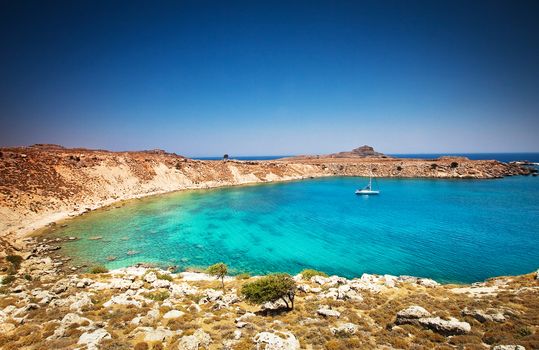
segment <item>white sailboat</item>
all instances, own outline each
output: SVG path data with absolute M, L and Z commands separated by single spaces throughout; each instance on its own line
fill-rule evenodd
M 372 187 L 372 176 L 370 176 L 368 185 L 361 189 L 357 189 L 355 192 L 356 195 L 377 195 L 381 192 L 378 190 L 373 190 Z

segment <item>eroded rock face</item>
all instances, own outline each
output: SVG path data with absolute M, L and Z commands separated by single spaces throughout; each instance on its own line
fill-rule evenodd
M 288 332 L 262 332 L 255 335 L 253 339 L 256 345 L 256 350 L 300 350 L 300 343 L 292 333 Z
M 421 318 L 418 320 L 420 325 L 424 327 L 432 330 L 446 336 L 455 335 L 459 335 L 469 333 L 471 330 L 471 325 L 466 322 L 460 321 L 454 318 L 450 318 L 449 320 L 444 320 L 439 317 L 431 317 L 429 318 Z
M 466 307 L 462 312 L 462 316 L 470 316 L 474 318 L 480 322 L 502 322 L 506 321 L 504 314 L 496 310 L 489 310 L 485 311 L 474 309 L 471 310 Z
M 469 323 L 460 321 L 454 318 L 450 318 L 449 320 L 444 320 L 439 317 L 432 317 L 431 313 L 419 306 L 415 305 L 402 310 L 397 313 L 397 317 L 396 324 L 412 324 L 421 326 L 447 336 L 452 335 L 456 335 L 468 333 L 471 331 L 471 327 Z

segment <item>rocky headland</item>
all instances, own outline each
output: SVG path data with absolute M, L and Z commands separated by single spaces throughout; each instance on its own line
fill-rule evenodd
M 177 349 L 182 350 L 215 349 L 245 350 L 346 349 L 539 349 L 539 280 L 536 272 L 525 275 L 500 277 L 469 285 L 440 284 L 430 279 L 407 276 L 375 275 L 364 274 L 350 280 L 337 276 L 294 276 L 296 302 L 293 310 L 286 310 L 281 303 L 249 304 L 240 292 L 243 285 L 259 278 L 243 275 L 225 277 L 223 291 L 219 280 L 203 273 L 169 271 L 142 264 L 113 271 L 89 266 L 74 266 L 69 257 L 61 254 L 61 244 L 69 244 L 69 238 L 28 237 L 34 230 L 56 221 L 123 200 L 172 191 L 330 176 L 357 176 L 471 178 L 486 179 L 517 175 L 529 175 L 534 171 L 525 165 L 447 157 L 436 159 L 400 159 L 386 157 L 366 148 L 354 156 L 332 156 L 298 157 L 269 161 L 199 161 L 158 150 L 137 152 L 112 152 L 100 150 L 68 149 L 52 145 L 38 145 L 31 147 L 0 149 L 0 335 L 0 349 Z

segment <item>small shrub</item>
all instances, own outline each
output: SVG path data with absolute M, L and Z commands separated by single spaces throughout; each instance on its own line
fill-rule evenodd
M 249 273 L 242 273 L 235 276 L 235 278 L 239 280 L 245 280 L 250 278 L 251 277 Z
M 158 279 L 165 280 L 172 282 L 173 280 L 172 276 L 167 274 L 165 274 L 157 273 L 156 275 Z
M 295 282 L 289 274 L 272 274 L 261 278 L 253 282 L 243 285 L 241 292 L 248 302 L 259 304 L 267 302 L 274 302 L 280 299 L 284 301 L 288 309 L 294 309 L 294 301 L 296 286 Z
M 439 166 L 435 163 L 432 163 L 430 166 L 430 168 L 434 170 L 435 169 Z
M 21 256 L 17 255 L 8 255 L 7 257 L 6 255 L 6 260 L 12 264 L 14 268 L 18 270 L 20 267 L 21 263 L 23 259 Z
M 5 277 L 2 280 L 2 284 L 5 285 L 11 284 L 16 278 L 13 275 L 9 275 Z
M 449 167 L 453 169 L 458 167 L 458 163 L 457 162 L 453 162 L 449 165 L 451 166 Z
M 24 279 L 26 279 L 28 281 L 32 281 L 32 279 L 31 275 L 27 274 L 24 275 Z
M 521 327 L 523 328 L 518 329 L 517 334 L 521 337 L 525 337 L 531 335 L 533 333 L 530 328 L 526 327 Z
M 222 288 L 223 290 L 225 289 L 224 282 L 224 278 L 228 272 L 228 268 L 226 264 L 225 264 L 221 262 L 216 264 L 212 265 L 207 269 L 207 273 L 216 277 L 217 278 L 221 279 Z
M 169 298 L 170 294 L 166 291 L 157 291 L 153 292 L 150 292 L 141 294 L 144 296 L 144 297 L 155 301 L 163 301 Z
M 403 168 L 400 166 L 398 166 L 396 167 L 397 171 L 402 171 Z
M 301 274 L 304 279 L 309 280 L 313 277 L 316 276 L 328 277 L 329 276 L 325 273 L 324 272 L 312 269 L 306 269 L 302 271 Z
M 109 271 L 106 267 L 101 265 L 97 265 L 97 266 L 92 267 L 89 272 L 93 274 L 108 273 Z
M 140 342 L 135 345 L 134 350 L 148 350 L 149 348 L 148 344 L 144 342 Z

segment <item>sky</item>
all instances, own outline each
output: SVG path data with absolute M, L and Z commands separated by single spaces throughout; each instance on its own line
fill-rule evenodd
M 117 1 L 58 1 L 0 0 L 0 147 L 49 143 L 66 146 L 121 150 L 163 149 L 188 156 L 320 154 L 348 150 L 367 143 L 384 153 L 539 152 L 539 1 L 414 1 L 262 1 Z

